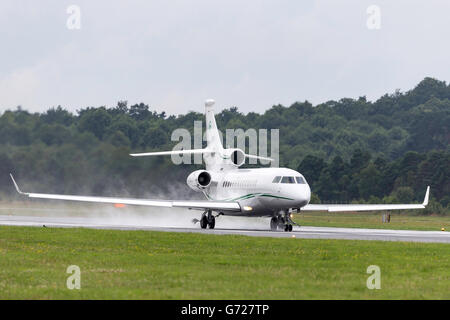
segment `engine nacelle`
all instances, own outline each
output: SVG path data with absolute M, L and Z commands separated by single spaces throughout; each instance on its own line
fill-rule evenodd
M 233 165 L 234 165 L 237 167 L 239 167 L 245 163 L 245 153 L 240 149 L 226 149 L 226 157 L 230 159 Z
M 193 172 L 188 176 L 187 181 L 188 186 L 195 191 L 200 191 L 208 187 L 211 183 L 211 175 L 208 171 L 204 170 L 198 170 Z

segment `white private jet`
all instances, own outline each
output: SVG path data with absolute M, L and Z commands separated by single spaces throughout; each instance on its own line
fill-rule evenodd
M 16 189 L 20 194 L 33 198 L 64 200 L 132 205 L 197 209 L 203 211 L 200 220 L 194 219 L 193 223 L 200 222 L 200 227 L 213 229 L 215 225 L 215 218 L 221 215 L 260 217 L 264 216 L 271 217 L 270 226 L 271 230 L 277 230 L 292 231 L 292 213 L 304 211 L 327 211 L 331 212 L 412 209 L 423 209 L 428 204 L 429 194 L 429 185 L 422 204 L 310 204 L 311 190 L 304 176 L 295 170 L 284 168 L 271 168 L 239 169 L 245 162 L 246 158 L 273 160 L 269 158 L 246 154 L 241 149 L 233 148 L 224 149 L 220 139 L 214 115 L 214 100 L 207 100 L 205 104 L 206 122 L 206 134 L 207 146 L 203 149 L 158 152 L 130 154 L 134 157 L 181 154 L 202 154 L 206 165 L 206 169 L 192 172 L 187 178 L 187 185 L 192 189 L 203 193 L 207 200 L 158 200 L 106 197 L 31 193 L 22 192 L 19 188 L 12 175 L 11 176 Z

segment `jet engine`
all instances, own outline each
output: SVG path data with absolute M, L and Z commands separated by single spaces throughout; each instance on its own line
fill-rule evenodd
M 232 164 L 236 166 L 237 167 L 239 167 L 245 163 L 246 154 L 240 149 L 226 149 L 225 152 L 225 157 L 231 160 Z
M 208 171 L 204 170 L 198 170 L 193 172 L 188 176 L 187 181 L 188 186 L 195 191 L 200 191 L 208 187 L 211 183 L 211 175 Z

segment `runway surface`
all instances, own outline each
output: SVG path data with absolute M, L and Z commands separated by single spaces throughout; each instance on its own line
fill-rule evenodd
M 0 225 L 43 227 L 74 228 L 78 227 L 100 229 L 131 230 L 141 230 L 167 232 L 202 233 L 206 234 L 227 235 L 239 235 L 261 237 L 288 238 L 313 239 L 333 239 L 366 240 L 398 241 L 417 242 L 425 242 L 450 243 L 450 232 L 434 231 L 421 231 L 399 230 L 346 228 L 314 227 L 299 227 L 295 226 L 293 232 L 247 229 L 223 229 L 219 228 L 212 230 L 208 229 L 204 230 L 194 226 L 190 228 L 176 227 L 162 227 L 135 225 L 105 224 L 93 219 L 66 217 L 62 218 L 48 217 L 20 216 L 10 216 L 0 215 Z

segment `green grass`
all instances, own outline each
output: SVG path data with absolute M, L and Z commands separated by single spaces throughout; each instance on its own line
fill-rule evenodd
M 441 216 L 435 215 L 431 216 L 391 213 L 391 219 L 390 223 L 382 223 L 382 213 L 361 212 L 355 213 L 346 213 L 340 212 L 336 213 L 320 212 L 309 212 L 294 215 L 294 221 L 301 225 L 306 226 L 336 227 L 353 228 L 368 228 L 387 229 L 410 230 L 420 230 L 439 231 L 443 228 L 448 231 L 450 230 L 450 216 Z
M 438 244 L 368 241 L 258 238 L 254 237 L 134 231 L 9 227 L 2 226 L 0 230 L 0 299 L 425 299 L 450 299 L 450 245 Z M 381 290 L 369 290 L 366 286 L 367 277 L 366 270 L 369 265 L 378 265 L 381 269 Z M 66 289 L 67 267 L 74 264 L 81 268 L 81 290 Z

